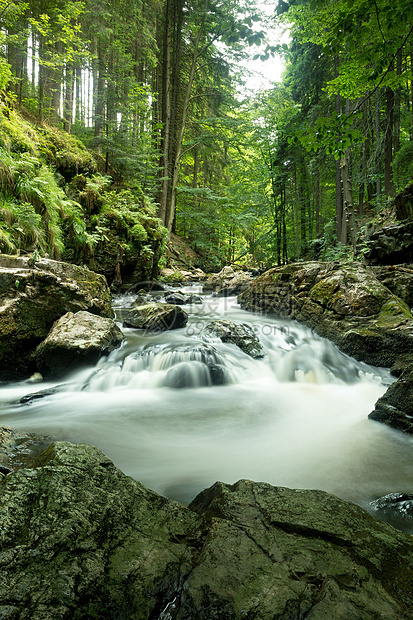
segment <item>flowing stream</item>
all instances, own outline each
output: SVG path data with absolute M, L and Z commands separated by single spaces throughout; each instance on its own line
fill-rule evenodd
M 64 390 L 24 404 L 19 402 L 24 395 L 55 386 L 56 382 L 35 385 L 25 382 L 0 386 L 0 423 L 27 431 L 50 434 L 59 439 L 94 444 L 104 451 L 122 470 L 156 491 L 187 503 L 202 489 L 220 480 L 230 483 L 243 478 L 296 488 L 316 488 L 328 491 L 366 507 L 369 501 L 391 492 L 413 493 L 413 439 L 366 418 L 392 379 L 387 371 L 362 364 L 343 354 L 333 345 L 297 323 L 242 311 L 234 298 L 203 297 L 203 303 L 184 306 L 190 317 L 187 328 L 154 334 L 135 329 L 123 328 L 126 338 L 124 345 L 93 368 L 66 378 Z M 234 346 L 202 335 L 204 324 L 219 318 L 250 324 L 265 349 L 265 358 L 253 359 Z M 114 301 L 117 320 L 121 320 L 135 298 L 124 295 Z M 185 292 L 198 293 L 197 287 L 188 288 Z

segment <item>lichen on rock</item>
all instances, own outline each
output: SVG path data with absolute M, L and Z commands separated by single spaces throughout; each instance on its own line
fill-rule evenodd
M 88 445 L 55 442 L 37 458 L 32 469 L 21 469 L 5 476 L 0 484 L 0 616 L 9 619 L 30 620 L 37 618 L 57 620 L 116 618 L 123 620 L 147 620 L 171 616 L 177 620 L 196 618 L 201 620 L 255 618 L 266 620 L 312 617 L 317 620 L 374 618 L 381 620 L 412 617 L 413 611 L 413 537 L 376 520 L 361 508 L 321 491 L 295 490 L 242 480 L 232 485 L 218 482 L 203 492 L 186 508 L 149 490 L 124 474 L 98 449 Z

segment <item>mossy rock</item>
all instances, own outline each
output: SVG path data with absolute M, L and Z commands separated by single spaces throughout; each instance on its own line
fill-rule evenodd
M 321 491 L 295 490 L 242 480 L 232 485 L 219 482 L 203 492 L 186 508 L 145 488 L 142 484 L 126 476 L 98 449 L 87 445 L 56 442 L 37 458 L 33 467 L 10 473 L 0 482 L 0 615 L 5 618 L 24 620 L 70 620 L 74 618 L 140 620 L 163 618 L 211 620 L 253 618 L 267 620 L 311 617 L 315 620 L 406 619 L 413 616 L 413 538 L 375 519 L 361 508 Z
M 150 331 L 164 331 L 172 329 L 178 329 L 184 327 L 187 323 L 188 315 L 180 306 L 166 303 L 146 303 L 132 308 L 125 319 L 123 325 L 129 327 L 144 329 Z
M 385 302 L 381 308 L 376 323 L 378 327 L 382 327 L 388 329 L 393 329 L 407 323 L 413 319 L 413 317 L 407 304 L 397 297 L 395 297 Z
M 104 278 L 84 268 L 43 259 L 34 265 L 26 258 L 0 255 L 0 380 L 13 380 L 30 376 L 36 369 L 34 354 L 36 348 L 47 335 L 54 322 L 69 311 L 75 312 L 82 310 L 109 317 L 113 316 L 110 292 Z

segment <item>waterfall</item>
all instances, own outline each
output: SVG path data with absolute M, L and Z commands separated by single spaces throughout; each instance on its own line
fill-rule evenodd
M 158 333 L 124 327 L 125 343 L 91 369 L 83 370 L 58 383 L 31 384 L 24 382 L 0 386 L 0 423 L 29 431 L 52 434 L 59 439 L 96 444 L 124 471 L 156 491 L 185 502 L 190 501 L 197 492 L 218 480 L 232 483 L 242 477 L 294 488 L 320 488 L 365 506 L 368 501 L 390 492 L 413 492 L 413 462 L 412 439 L 366 418 L 392 379 L 388 370 L 369 366 L 344 355 L 330 342 L 319 337 L 298 323 L 242 311 L 234 298 L 203 297 L 203 303 L 184 306 L 190 317 L 186 328 Z M 204 333 L 205 325 L 224 318 L 238 324 L 246 324 L 262 345 L 263 357 L 255 360 L 234 344 Z M 114 307 L 119 325 L 135 300 L 134 295 L 115 298 Z M 42 389 L 41 399 L 19 399 Z

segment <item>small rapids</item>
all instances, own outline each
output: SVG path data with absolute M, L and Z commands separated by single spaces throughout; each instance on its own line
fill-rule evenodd
M 242 311 L 234 298 L 203 297 L 203 302 L 184 306 L 190 317 L 186 328 L 160 333 L 147 333 L 143 330 L 124 328 L 125 343 L 95 367 L 68 377 L 65 382 L 33 384 L 26 382 L 0 385 L 0 423 L 27 431 L 50 434 L 58 439 L 91 443 L 102 449 L 122 470 L 158 492 L 186 503 L 199 491 L 219 480 L 231 483 L 243 477 L 294 488 L 320 488 L 365 506 L 369 501 L 391 492 L 413 493 L 413 462 L 412 439 L 366 418 L 392 380 L 387 370 L 360 363 L 342 353 L 331 343 L 297 323 Z M 253 359 L 236 346 L 204 333 L 205 325 L 221 318 L 248 325 L 263 346 L 264 357 Z M 115 299 L 114 306 L 120 326 L 135 297 L 126 296 Z M 27 396 L 37 390 L 46 390 L 44 397 L 33 399 Z M 193 286 L 184 292 L 199 293 Z

